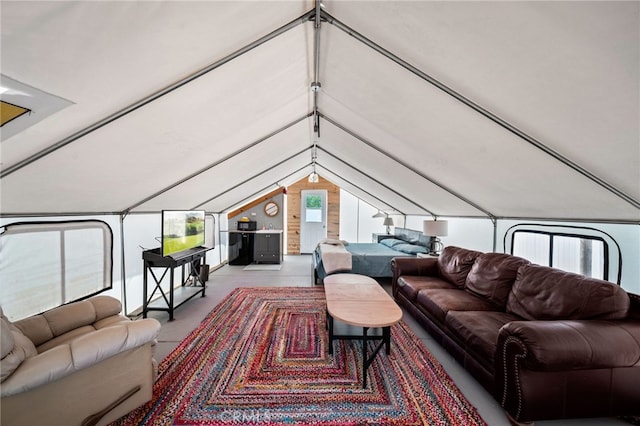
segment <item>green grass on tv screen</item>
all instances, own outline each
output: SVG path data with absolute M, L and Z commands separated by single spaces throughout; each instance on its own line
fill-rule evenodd
M 189 249 L 195 247 L 200 246 L 204 244 L 204 231 L 200 234 L 182 237 L 168 238 L 164 238 L 163 243 L 163 252 L 165 256 Z
M 177 219 L 172 218 L 167 215 L 164 232 L 162 240 L 162 254 L 166 256 L 190 249 L 196 247 L 204 245 L 205 241 L 204 228 L 204 220 L 193 217 L 189 217 L 186 221 L 178 216 Z

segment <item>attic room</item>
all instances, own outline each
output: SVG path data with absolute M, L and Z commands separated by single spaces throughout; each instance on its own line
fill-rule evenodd
M 640 1 L 352 1 L 348 0 L 224 1 L 78 1 L 32 2 L 0 0 L 1 39 L 0 302 L 2 309 L 2 424 L 120 424 L 539 424 L 640 424 L 640 137 Z M 355 305 L 340 299 L 358 293 Z

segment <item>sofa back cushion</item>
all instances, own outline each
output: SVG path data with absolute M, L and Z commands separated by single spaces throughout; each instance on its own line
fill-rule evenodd
M 590 319 L 620 319 L 626 317 L 630 303 L 629 297 L 623 289 L 613 283 L 551 268 L 537 265 L 529 264 L 520 267 L 507 302 L 507 311 L 529 320 L 560 320 L 569 319 L 573 320 Z
M 520 266 L 531 263 L 528 260 L 507 254 L 497 253 L 485 253 L 477 257 L 466 279 L 466 288 L 473 293 L 490 301 L 502 310 L 505 309 L 508 297 Z
M 37 347 L 58 336 L 60 336 L 71 331 L 84 326 L 91 325 L 97 321 L 120 313 L 122 306 L 120 301 L 110 296 L 96 296 L 86 300 L 75 302 L 52 309 L 42 314 L 26 318 L 15 323 L 15 324 Z
M 453 246 L 447 246 L 442 252 L 438 259 L 438 270 L 440 277 L 460 288 L 464 288 L 467 276 L 476 258 L 483 253 Z

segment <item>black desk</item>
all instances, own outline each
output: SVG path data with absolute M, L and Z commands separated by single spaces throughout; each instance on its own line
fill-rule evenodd
M 160 248 L 144 251 L 142 256 L 144 265 L 143 276 L 143 318 L 146 318 L 149 311 L 167 311 L 171 322 L 174 318 L 173 313 L 175 309 L 192 298 L 199 294 L 204 298 L 206 287 L 205 280 L 201 279 L 206 275 L 200 273 L 204 263 L 203 260 L 207 251 L 212 249 L 205 247 L 198 247 L 169 256 L 162 256 Z M 174 271 L 175 267 L 181 267 L 182 286 L 174 289 Z M 170 288 L 166 292 L 160 286 L 167 274 L 169 273 Z M 148 289 L 148 278 L 149 272 L 156 286 L 149 295 Z M 188 264 L 189 268 L 188 275 L 185 277 L 185 268 Z M 160 270 L 161 276 L 156 275 L 156 270 Z M 158 294 L 162 297 L 154 299 Z

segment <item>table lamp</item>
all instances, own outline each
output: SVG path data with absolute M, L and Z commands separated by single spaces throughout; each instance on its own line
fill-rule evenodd
M 429 248 L 429 254 L 438 256 L 444 247 L 443 244 L 438 237 L 448 235 L 448 222 L 445 220 L 427 220 L 423 222 L 423 233 L 430 237 Z
M 383 225 L 387 227 L 386 229 L 386 233 L 389 234 L 390 234 L 390 227 L 395 225 L 392 218 L 388 216 L 386 216 L 384 220 Z

